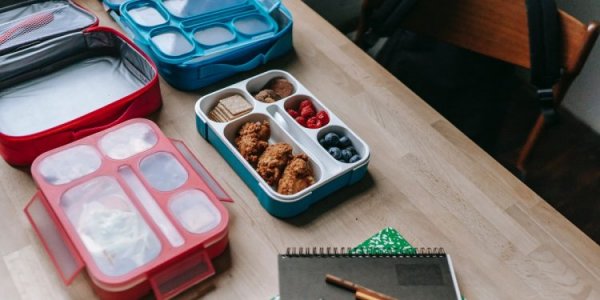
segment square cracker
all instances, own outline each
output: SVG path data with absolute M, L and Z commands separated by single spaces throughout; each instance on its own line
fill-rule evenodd
M 220 104 L 233 116 L 238 116 L 244 113 L 249 112 L 252 108 L 251 104 L 247 101 L 240 95 L 237 94 L 220 100 Z

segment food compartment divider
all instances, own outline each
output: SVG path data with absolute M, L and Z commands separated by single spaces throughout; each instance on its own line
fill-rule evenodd
M 197 27 L 215 23 L 221 23 L 229 21 L 233 18 L 232 17 L 253 13 L 257 13 L 258 11 L 254 5 L 249 4 L 243 6 L 227 10 L 216 12 L 210 13 L 200 17 L 193 17 L 182 19 L 181 24 L 184 29 L 188 30 Z
M 314 138 L 313 133 L 309 132 L 294 120 L 281 105 L 272 104 L 267 107 L 267 111 L 274 121 L 278 123 L 288 134 L 292 136 L 305 148 L 310 151 L 311 155 L 315 157 L 315 160 L 320 162 L 320 164 L 324 166 L 326 177 L 332 176 L 342 171 L 342 167 L 339 166 L 333 158 L 329 159 L 329 155 L 325 156 L 322 152 L 322 148 L 319 144 L 314 142 Z
M 172 247 L 178 247 L 184 245 L 184 239 L 160 207 L 156 199 L 152 196 L 150 192 L 143 184 L 139 177 L 134 172 L 130 166 L 126 165 L 118 168 L 118 173 L 137 198 L 138 201 L 152 220 L 158 227 L 161 233 L 165 236 Z

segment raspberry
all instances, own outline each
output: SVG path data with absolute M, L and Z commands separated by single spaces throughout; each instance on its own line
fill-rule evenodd
M 312 117 L 307 120 L 307 127 L 313 129 L 320 128 L 322 125 L 321 121 L 319 120 L 315 117 Z
M 325 111 L 320 111 L 320 112 L 316 114 L 316 118 L 320 120 L 323 126 L 328 124 L 330 120 L 327 112 Z
M 294 119 L 301 125 L 306 127 L 307 124 L 305 123 L 307 122 L 305 118 L 301 116 L 299 116 Z
M 313 108 L 314 110 L 314 107 L 312 103 L 309 99 L 306 99 L 304 100 L 300 103 L 299 108 L 300 110 L 305 107 L 307 106 Z
M 290 109 L 287 110 L 287 111 L 290 116 L 295 119 L 295 118 L 299 116 L 299 114 L 296 110 Z
M 315 111 L 312 107 L 306 106 L 302 108 L 300 112 L 300 115 L 307 119 L 312 117 L 315 116 Z

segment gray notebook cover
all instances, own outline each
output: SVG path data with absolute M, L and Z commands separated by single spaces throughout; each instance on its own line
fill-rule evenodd
M 354 293 L 324 282 L 327 273 L 348 280 L 365 287 L 403 300 L 438 300 L 459 299 L 459 292 L 450 258 L 447 254 L 432 256 L 421 255 L 407 256 L 355 256 L 344 254 L 336 256 L 300 255 L 280 255 L 278 260 L 279 270 L 279 287 L 281 300 L 309 299 L 354 299 Z

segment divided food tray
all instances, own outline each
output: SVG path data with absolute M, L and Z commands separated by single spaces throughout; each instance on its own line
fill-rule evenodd
M 128 299 L 139 298 L 152 290 L 158 299 L 169 298 L 215 273 L 210 260 L 224 251 L 227 243 L 228 212 L 220 201 L 231 201 L 228 196 L 182 142 L 169 140 L 153 122 L 143 119 L 135 119 L 41 155 L 32 165 L 32 174 L 40 191 L 24 209 L 65 282 L 70 283 L 78 272 L 86 266 L 96 292 L 102 299 Z
M 251 69 L 291 50 L 291 36 L 292 18 L 288 11 L 276 0 L 227 0 L 223 1 L 203 0 L 134 0 L 113 2 L 105 0 L 105 6 L 113 10 L 111 14 L 132 37 L 156 62 L 163 77 L 172 85 L 180 89 L 189 90 L 199 88 L 238 72 Z M 118 2 L 123 2 L 115 10 Z
M 211 143 L 255 194 L 263 207 L 272 215 L 283 218 L 294 216 L 308 209 L 311 205 L 337 190 L 360 180 L 366 173 L 370 157 L 370 151 L 368 145 L 328 108 L 290 74 L 280 70 L 272 70 L 217 91 L 200 98 L 195 105 L 197 129 L 201 136 Z M 268 120 L 271 132 L 268 144 L 287 143 L 292 147 L 294 155 L 302 153 L 307 155 L 314 174 L 315 183 L 291 196 L 278 193 L 275 186 L 271 186 L 260 176 L 255 167 L 246 160 L 238 150 L 235 141 L 240 129 L 245 123 Z M 251 111 L 242 116 L 227 122 L 217 122 L 209 117 L 209 112 L 215 108 L 219 100 L 238 94 L 253 106 Z M 348 137 L 360 158 L 352 163 L 338 161 L 319 143 L 326 134 L 331 132 Z M 320 128 L 312 129 L 299 124 L 286 110 L 297 107 L 305 99 L 310 99 L 317 111 L 327 111 L 330 121 Z M 276 78 L 284 78 L 294 86 L 292 94 L 273 103 L 266 103 L 256 100 L 253 96 Z

